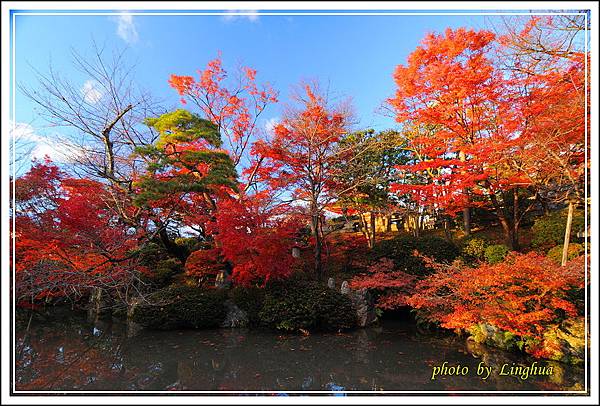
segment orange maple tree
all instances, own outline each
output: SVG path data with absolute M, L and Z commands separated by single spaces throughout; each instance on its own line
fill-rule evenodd
M 401 299 L 414 308 L 418 309 L 421 316 L 431 321 L 440 323 L 443 327 L 451 329 L 467 329 L 479 323 L 487 323 L 521 337 L 541 338 L 548 325 L 556 323 L 568 316 L 576 316 L 578 312 L 570 295 L 584 286 L 583 270 L 585 257 L 578 257 L 563 268 L 549 258 L 533 253 L 526 254 L 511 253 L 505 261 L 494 265 L 483 263 L 474 268 L 464 266 L 439 264 L 427 259 L 428 265 L 433 268 L 436 272 L 416 283 L 414 294 Z
M 518 231 L 525 214 L 531 209 L 547 176 L 539 171 L 541 163 L 553 159 L 562 176 L 572 176 L 572 158 L 581 160 L 582 149 L 578 147 L 583 139 L 583 115 L 582 56 L 574 55 L 571 62 L 554 64 L 554 69 L 524 74 L 519 70 L 507 68 L 498 59 L 500 45 L 492 32 L 461 29 L 449 29 L 443 34 L 429 34 L 409 57 L 407 66 L 399 65 L 394 75 L 397 86 L 396 96 L 388 101 L 395 111 L 397 120 L 405 123 L 407 137 L 413 160 L 400 168 L 403 175 L 395 185 L 395 192 L 409 194 L 422 205 L 452 214 L 462 210 L 467 235 L 470 227 L 469 207 L 490 205 L 505 233 L 506 244 L 513 249 L 519 249 Z M 533 197 L 524 208 L 519 196 L 525 192 Z M 564 95 L 570 95 L 578 102 L 568 106 Z M 513 68 L 519 60 L 512 60 Z
M 269 104 L 277 103 L 277 93 L 269 84 L 259 85 L 256 81 L 257 70 L 247 67 L 240 67 L 236 73 L 235 77 L 229 77 L 229 73 L 223 67 L 221 56 L 209 61 L 204 70 L 198 70 L 198 80 L 191 76 L 179 75 L 170 75 L 169 84 L 182 96 L 181 100 L 184 104 L 190 101 L 198 107 L 206 119 L 216 124 L 220 133 L 227 141 L 227 149 L 235 165 L 240 162 L 253 136 L 258 135 L 257 121 Z

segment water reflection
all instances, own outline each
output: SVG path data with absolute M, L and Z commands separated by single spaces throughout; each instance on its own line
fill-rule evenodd
M 58 320 L 33 321 L 28 334 L 17 327 L 16 370 L 16 390 L 96 390 L 285 391 L 332 391 L 343 397 L 346 391 L 501 390 L 582 390 L 583 369 L 554 363 L 556 373 L 549 377 L 531 377 L 527 380 L 496 375 L 502 364 L 515 362 L 526 365 L 532 361 L 521 356 L 467 343 L 459 337 L 417 333 L 409 323 L 385 322 L 382 326 L 341 334 L 316 334 L 308 336 L 283 335 L 271 332 L 239 330 L 179 331 L 162 332 L 142 331 L 134 337 L 127 337 L 124 324 L 107 322 L 89 326 L 83 319 L 72 317 Z M 443 376 L 431 381 L 432 368 L 445 362 L 452 365 L 468 366 L 471 372 L 465 376 Z M 486 381 L 476 375 L 477 366 L 482 361 L 496 370 Z

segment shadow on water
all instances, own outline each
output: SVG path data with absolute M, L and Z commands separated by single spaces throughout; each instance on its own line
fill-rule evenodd
M 82 317 L 71 315 L 32 321 L 29 332 L 25 333 L 27 322 L 17 324 L 16 361 L 16 390 L 62 391 L 67 390 L 123 390 L 256 391 L 340 391 L 339 396 L 345 391 L 450 391 L 466 390 L 487 391 L 547 391 L 581 390 L 584 377 L 584 369 L 557 363 L 540 362 L 554 367 L 552 376 L 532 376 L 525 380 L 515 376 L 498 376 L 502 364 L 530 365 L 534 360 L 515 354 L 473 345 L 454 335 L 423 334 L 416 331 L 413 324 L 407 321 L 384 320 L 380 326 L 338 334 L 315 334 L 308 336 L 286 335 L 258 330 L 142 331 L 134 337 L 127 337 L 125 324 L 114 322 L 100 322 L 92 326 Z M 463 376 L 444 376 L 431 380 L 433 368 L 444 362 L 449 366 L 468 366 L 469 372 Z M 494 369 L 488 380 L 483 380 L 476 372 L 480 361 Z

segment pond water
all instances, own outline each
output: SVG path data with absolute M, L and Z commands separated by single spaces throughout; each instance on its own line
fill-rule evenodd
M 584 369 L 553 362 L 538 361 L 538 366 L 552 367 L 552 375 L 532 376 L 525 379 L 509 375 L 499 376 L 502 365 L 529 366 L 534 360 L 519 355 L 475 345 L 453 335 L 420 334 L 411 322 L 383 321 L 379 326 L 338 334 L 286 335 L 268 331 L 226 329 L 194 331 L 142 331 L 128 338 L 126 327 L 118 322 L 87 323 L 84 317 L 70 316 L 40 320 L 34 318 L 26 334 L 27 319 L 17 324 L 16 347 L 16 390 L 63 391 L 163 391 L 168 390 L 207 391 L 263 391 L 280 392 L 309 391 L 340 391 L 339 396 L 348 391 L 565 391 L 583 389 Z M 433 367 L 441 367 L 445 361 L 447 367 L 460 366 L 465 375 L 439 376 L 432 380 Z M 485 380 L 476 373 L 480 363 L 492 368 L 490 376 Z

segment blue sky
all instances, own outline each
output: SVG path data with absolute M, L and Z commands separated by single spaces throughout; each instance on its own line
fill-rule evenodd
M 452 15 L 438 16 L 265 16 L 160 16 L 147 14 L 140 16 L 73 16 L 55 15 L 47 16 L 17 15 L 15 25 L 16 82 L 31 85 L 36 83 L 33 66 L 44 72 L 51 62 L 54 69 L 83 87 L 87 79 L 74 70 L 70 63 L 71 48 L 86 55 L 93 40 L 111 49 L 127 47 L 127 59 L 136 63 L 135 78 L 137 84 L 162 100 L 167 108 L 179 106 L 179 97 L 167 82 L 170 74 L 193 75 L 221 51 L 225 68 L 232 68 L 239 63 L 258 69 L 258 82 L 269 81 L 280 93 L 280 99 L 285 102 L 292 86 L 304 79 L 317 79 L 336 95 L 352 97 L 360 128 L 386 129 L 395 126 L 394 120 L 376 112 L 381 103 L 394 92 L 392 73 L 397 64 L 404 63 L 426 33 L 461 26 L 480 28 L 484 26 L 484 17 Z M 17 92 L 16 101 L 16 122 L 26 124 L 30 131 L 42 137 L 52 130 L 36 114 L 30 101 Z M 274 105 L 263 116 L 263 123 L 280 115 L 280 105 Z

